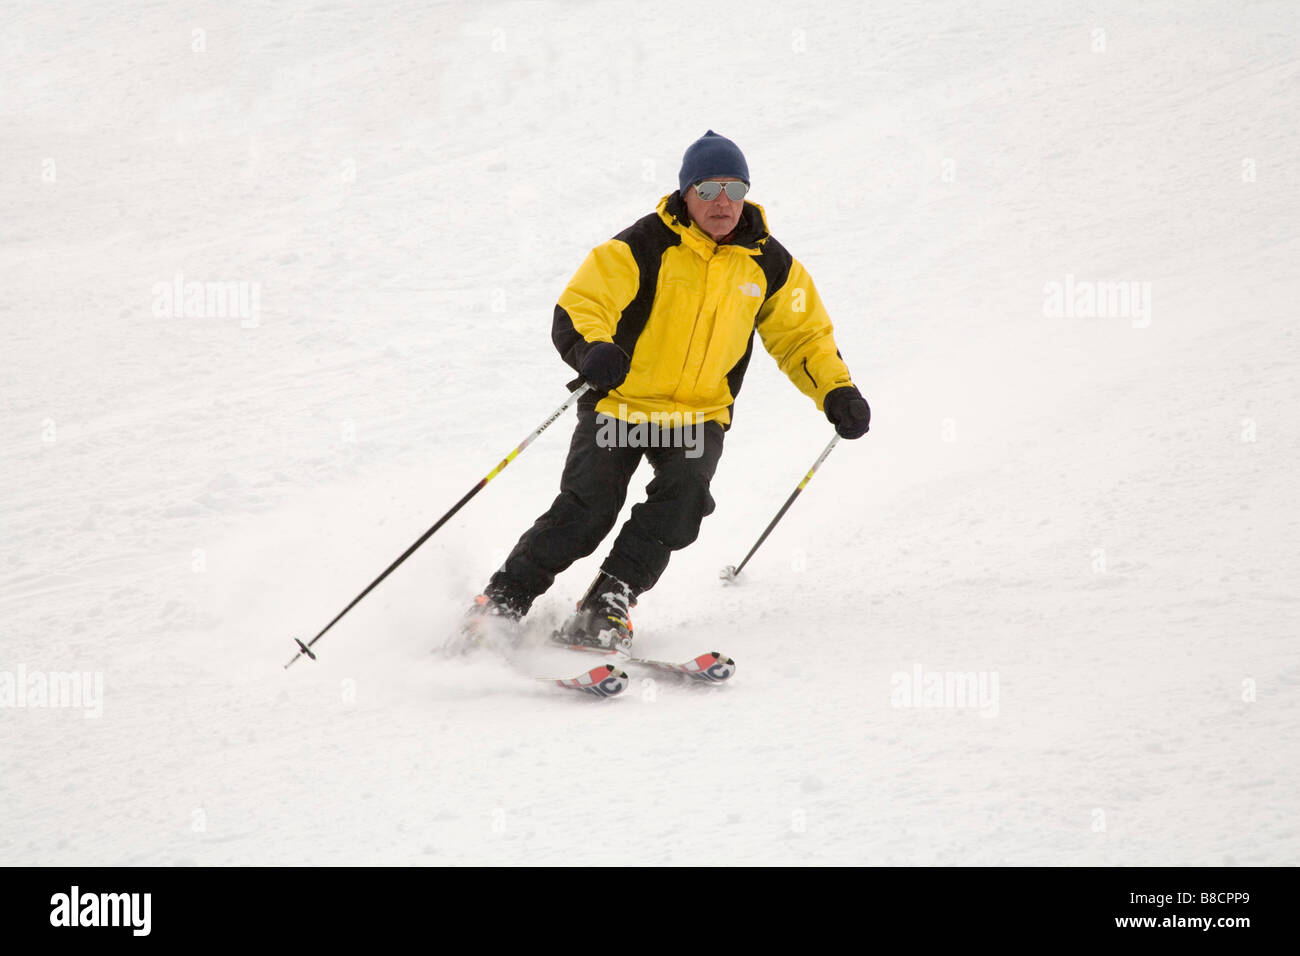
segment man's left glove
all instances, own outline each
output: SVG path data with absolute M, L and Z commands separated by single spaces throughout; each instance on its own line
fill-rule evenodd
M 824 399 L 824 408 L 827 418 L 835 427 L 840 437 L 847 439 L 858 439 L 868 431 L 871 414 L 869 405 L 855 386 L 843 386 L 830 391 Z
M 610 342 L 596 342 L 587 352 L 581 364 L 580 370 L 582 377 L 598 390 L 606 391 L 615 388 L 625 380 L 630 368 L 630 357 L 617 345 Z

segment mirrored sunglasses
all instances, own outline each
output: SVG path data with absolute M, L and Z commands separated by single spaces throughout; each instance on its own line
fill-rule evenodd
M 701 200 L 708 202 L 715 200 L 724 190 L 731 201 L 739 201 L 744 198 L 750 188 L 748 184 L 740 181 L 730 181 L 726 182 L 714 181 L 703 181 L 693 186 Z

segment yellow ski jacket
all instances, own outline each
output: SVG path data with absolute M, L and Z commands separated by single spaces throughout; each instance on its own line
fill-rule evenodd
M 821 409 L 827 392 L 853 383 L 834 342 L 831 322 L 807 271 L 769 233 L 763 208 L 748 200 L 730 241 L 720 245 L 691 220 L 679 191 L 662 198 L 656 210 L 590 252 L 558 300 L 551 338 L 564 360 L 577 371 L 594 342 L 615 342 L 632 358 L 625 381 L 595 402 L 599 412 L 635 422 L 664 416 L 694 414 L 696 421 L 716 420 L 728 428 L 735 399 L 750 358 L 755 330 L 783 373 Z

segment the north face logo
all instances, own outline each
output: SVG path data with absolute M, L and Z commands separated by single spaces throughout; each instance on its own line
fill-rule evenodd
M 747 296 L 758 297 L 762 295 L 760 287 L 755 283 L 751 282 L 751 283 L 739 285 L 739 289 L 741 293 Z

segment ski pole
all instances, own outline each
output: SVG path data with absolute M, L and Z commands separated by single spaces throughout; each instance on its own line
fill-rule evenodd
M 836 434 L 830 441 L 799 484 L 763 532 L 739 566 L 727 566 L 719 572 L 719 577 L 725 582 L 734 582 L 737 576 L 743 568 L 787 511 L 840 440 L 840 436 Z
M 470 490 L 447 512 L 329 622 L 315 637 L 305 643 L 300 639 L 294 639 L 299 649 L 284 666 L 286 670 L 303 655 L 315 661 L 316 655 L 311 649 L 335 624 L 392 572 L 399 566 L 494 478 L 548 427 L 555 421 L 580 397 L 592 387 L 584 382 L 565 401 Z

